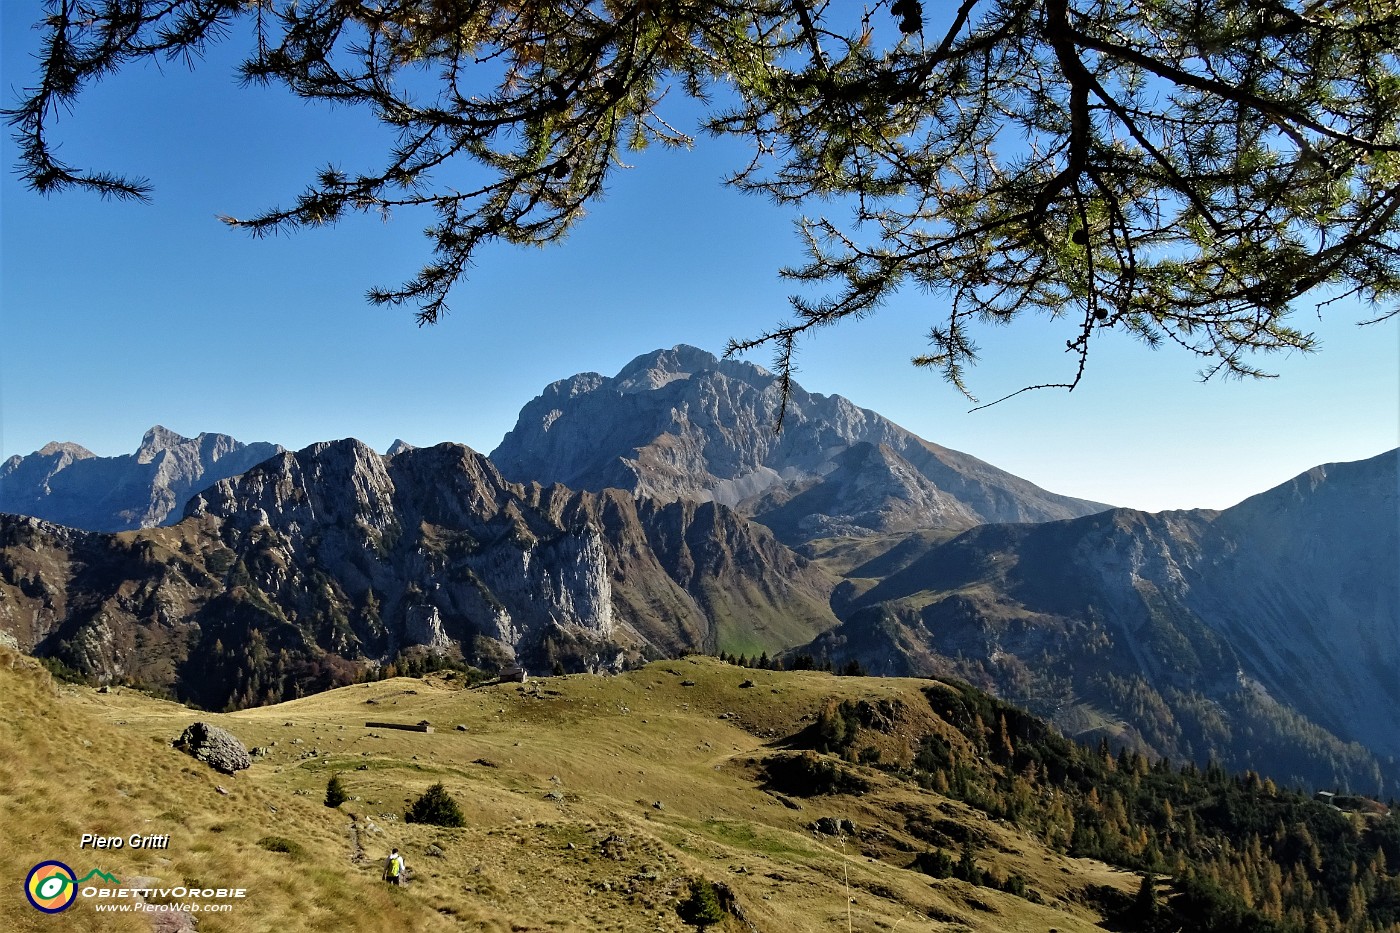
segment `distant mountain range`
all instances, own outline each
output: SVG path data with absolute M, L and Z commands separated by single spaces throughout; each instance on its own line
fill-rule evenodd
M 390 459 L 355 441 L 339 441 L 273 457 L 238 477 L 221 481 L 192 499 L 180 524 L 118 536 L 73 530 L 26 517 L 0 516 L 0 626 L 17 646 L 96 677 L 147 684 L 214 708 L 267 702 L 354 680 L 369 662 L 387 661 L 407 651 L 441 653 L 494 667 L 519 659 L 536 668 L 610 670 L 685 651 L 715 651 L 721 643 L 773 649 L 809 639 L 837 622 L 828 605 L 830 580 L 759 526 L 716 504 L 641 502 L 617 491 L 595 494 L 506 483 L 486 458 L 456 444 L 402 451 Z
M 96 531 L 122 531 L 153 527 L 180 517 L 183 505 L 193 493 L 221 479 L 237 475 L 283 450 L 279 445 L 267 443 L 244 444 L 226 435 L 202 433 L 194 438 L 184 437 L 158 425 L 147 431 L 134 455 L 101 458 L 76 443 L 52 443 L 28 456 L 12 456 L 0 464 L 0 512 L 29 515 L 59 524 Z
M 3 508 L 47 519 L 0 515 L 0 638 L 94 678 L 144 683 L 211 707 L 260 703 L 343 682 L 399 658 L 445 654 L 490 667 L 521 660 L 535 669 L 610 670 L 679 651 L 785 654 L 785 661 L 967 679 L 1052 719 L 1066 732 L 1159 754 L 1261 770 L 1281 780 L 1391 791 L 1400 777 L 1400 554 L 1396 454 L 1320 468 L 1228 510 L 1148 514 L 1055 495 L 964 454 L 937 446 L 846 400 L 794 390 L 781 435 L 773 432 L 779 401 L 775 378 L 761 368 L 681 346 L 640 356 L 612 378 L 587 373 L 554 383 L 524 408 L 517 424 L 489 459 L 456 444 L 417 449 L 398 441 L 384 456 L 353 440 L 314 445 L 294 454 L 209 434 L 190 440 L 154 428 L 134 458 L 96 458 L 69 444 L 5 462 Z M 60 526 L 111 529 L 169 524 L 118 536 Z

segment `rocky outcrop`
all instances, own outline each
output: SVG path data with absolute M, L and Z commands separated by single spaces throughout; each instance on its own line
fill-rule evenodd
M 220 727 L 201 722 L 195 722 L 185 729 L 172 745 L 223 773 L 230 774 L 251 767 L 251 759 L 247 750 L 233 734 Z
M 33 516 L 58 524 L 95 531 L 122 531 L 153 527 L 179 519 L 183 505 L 193 493 L 214 482 L 240 473 L 281 450 L 277 445 L 265 443 L 244 444 L 226 435 L 204 433 L 189 439 L 158 425 L 147 431 L 135 454 L 116 457 L 98 457 L 77 444 L 53 443 L 26 457 L 13 456 L 0 465 L 0 512 Z
M 189 516 L 214 516 L 251 534 L 262 525 L 285 533 L 290 550 L 311 549 L 319 566 L 333 565 L 348 592 L 375 591 L 381 619 L 393 622 L 386 635 L 391 648 L 488 637 L 512 656 L 548 654 L 561 640 L 596 646 L 595 665 L 612 666 L 628 654 L 717 646 L 731 628 L 781 616 L 788 645 L 799 631 L 815 631 L 835 622 L 825 604 L 829 581 L 765 532 L 724 508 L 638 502 L 616 493 L 584 494 L 561 487 L 523 486 L 506 482 L 488 459 L 458 444 L 406 451 L 385 459 L 356 441 L 320 445 L 270 461 L 237 480 L 218 484 L 190 502 Z
M 1093 513 L 1107 506 L 1050 493 L 977 459 L 921 439 L 884 418 L 841 397 L 816 395 L 793 385 L 780 434 L 774 431 L 782 399 L 777 379 L 759 365 L 723 359 L 693 347 L 681 346 L 637 357 L 612 379 L 592 372 L 556 382 L 523 408 L 516 425 L 490 456 L 507 478 L 523 482 L 559 483 L 587 490 L 618 488 L 663 500 L 715 501 L 769 525 L 789 544 L 836 535 L 861 535 L 923 528 L 960 530 L 981 522 L 1046 521 Z

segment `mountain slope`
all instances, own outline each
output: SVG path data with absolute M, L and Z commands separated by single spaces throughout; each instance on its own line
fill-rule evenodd
M 443 653 L 493 667 L 516 658 L 538 667 L 613 668 L 684 650 L 775 650 L 805 641 L 836 622 L 828 605 L 830 579 L 775 540 L 768 531 L 715 504 L 639 502 L 618 491 L 596 494 L 507 483 L 486 458 L 456 444 L 401 451 L 390 459 L 355 441 L 340 441 L 280 454 L 193 497 L 180 525 L 115 536 L 77 531 L 26 518 L 0 516 L 0 629 L 21 649 L 53 657 L 91 677 L 156 685 L 211 708 L 266 702 L 352 680 L 368 664 L 386 663 L 404 651 Z
M 95 531 L 122 531 L 152 527 L 179 519 L 183 505 L 193 493 L 217 481 L 242 472 L 283 449 L 270 443 L 244 444 L 226 435 L 203 433 L 188 439 L 158 425 L 147 431 L 135 454 L 99 458 L 77 444 L 53 443 L 26 457 L 13 456 L 0 465 L 0 512 L 34 516 L 53 523 Z
M 1199 760 L 1210 754 L 1235 768 L 1257 767 L 1284 779 L 1347 783 L 1372 790 L 1394 786 L 1400 752 L 1400 689 L 1395 678 L 1400 652 L 1400 577 L 1385 570 L 1399 565 L 1396 451 L 1366 462 L 1325 466 L 1223 512 L 1187 511 L 1150 514 L 1122 509 L 1060 523 L 981 526 L 942 544 L 928 544 L 922 554 L 847 600 L 843 625 L 796 652 L 861 663 L 872 672 L 959 674 L 1037 710 L 1073 733 L 1104 733 L 1162 754 Z M 1358 746 L 1358 742 L 1391 763 L 1384 765 Z
M 1045 521 L 1098 512 L 1107 506 L 1050 493 L 970 456 L 932 444 L 841 397 L 811 394 L 794 384 L 780 435 L 774 432 L 781 397 L 776 377 L 754 364 L 719 359 L 693 347 L 679 346 L 637 357 L 611 379 L 591 372 L 555 382 L 522 409 L 518 422 L 490 456 L 506 477 L 523 482 L 560 483 L 579 489 L 621 488 L 642 496 L 721 502 L 770 525 L 788 544 L 835 535 L 869 534 L 923 528 L 960 529 L 988 521 Z
M 1330 730 L 1400 758 L 1400 545 L 1400 453 L 1392 451 L 1366 461 L 1323 465 L 1221 513 L 1213 524 L 1223 545 L 1211 565 L 1202 568 L 1187 602 L 1247 659 L 1249 672 L 1273 695 L 1284 698 Z
M 468 690 L 446 678 L 395 679 L 232 714 L 201 714 L 118 687 L 107 694 L 50 682 L 36 664 L 0 649 L 0 691 L 14 701 L 0 709 L 0 773 L 11 792 L 0 798 L 0 833 L 16 888 L 33 863 L 58 858 L 80 873 L 99 868 L 123 880 L 152 877 L 164 887 L 193 882 L 247 889 L 229 913 L 198 916 L 200 933 L 239 930 L 437 931 L 442 930 L 679 933 L 691 930 L 676 913 L 693 878 L 724 884 L 732 905 L 760 929 L 813 933 L 844 928 L 848 908 L 859 930 L 889 929 L 903 916 L 932 917 L 970 931 L 1025 929 L 1099 930 L 1100 909 L 1088 890 L 1104 884 L 1128 894 L 1137 877 L 1099 862 L 1072 858 L 963 804 L 878 775 L 879 792 L 797 800 L 768 791 L 752 760 L 772 757 L 769 735 L 797 734 L 830 697 L 923 708 L 920 727 L 956 734 L 933 717 L 916 684 L 749 672 L 707 661 L 660 662 L 621 677 L 574 676 Z M 906 868 L 935 827 L 947 834 L 965 826 L 984 867 L 1031 878 L 1042 902 Z M 195 719 L 213 722 L 260 751 L 249 770 L 224 777 L 170 747 L 170 740 Z M 468 825 L 453 829 L 402 822 L 406 802 L 440 780 L 463 806 Z M 60 920 L 64 930 L 151 931 L 150 917 L 103 914 L 97 898 L 83 897 Z M 107 834 L 170 833 L 165 851 L 79 849 L 82 831 Z M 0 900 L 0 928 L 28 932 L 56 927 L 16 892 Z M 378 879 L 391 845 L 403 851 L 411 874 L 406 888 L 390 888 Z M 364 728 L 367 718 L 434 722 L 434 735 Z M 858 836 L 828 837 L 808 828 L 822 816 L 852 820 Z M 339 774 L 351 798 L 337 809 L 321 803 L 329 775 Z M 738 933 L 749 926 L 730 916 L 714 933 Z
M 715 884 L 728 908 L 713 933 L 926 930 L 996 931 L 1268 933 L 1313 929 L 1393 932 L 1400 923 L 1400 822 L 1375 803 L 1354 800 L 1350 814 L 1246 776 L 1173 769 L 1068 743 L 1025 713 L 957 684 L 739 669 L 704 658 L 661 661 L 617 677 L 575 675 L 465 689 L 462 679 L 442 674 L 357 685 L 274 706 L 223 714 L 199 713 L 119 687 L 108 692 L 54 683 L 36 662 L 0 647 L 0 842 L 13 886 L 0 903 L 0 929 L 150 932 L 181 916 L 104 910 L 114 899 L 95 895 L 107 886 L 243 888 L 246 898 L 209 898 L 231 909 L 194 916 L 199 933 L 438 930 L 685 933 L 679 907 L 700 878 Z M 31 908 L 16 889 L 32 865 L 54 858 L 79 873 L 104 872 L 58 921 Z M 221 776 L 170 745 L 196 719 L 222 727 L 256 751 L 249 769 Z M 402 821 L 408 803 L 436 783 L 460 802 L 467 825 L 451 828 Z M 169 834 L 166 848 L 83 848 L 81 834 Z M 379 873 L 391 846 L 403 852 L 411 875 L 405 887 L 385 886 Z M 433 734 L 366 726 L 365 719 L 433 723 Z M 333 775 L 349 797 L 337 808 L 321 803 Z M 1150 913 L 1133 907 L 1149 870 Z M 152 897 L 154 907 L 204 898 Z

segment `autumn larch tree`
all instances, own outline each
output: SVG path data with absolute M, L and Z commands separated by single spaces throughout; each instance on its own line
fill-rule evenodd
M 192 58 L 244 19 L 253 38 L 241 70 L 248 83 L 281 84 L 301 98 L 366 108 L 398 135 L 379 166 L 351 171 L 327 165 L 291 205 L 226 222 L 256 235 L 334 222 L 348 211 L 387 212 L 420 205 L 434 211 L 431 258 L 411 281 L 368 292 L 373 303 L 416 305 L 420 323 L 436 322 L 475 253 L 489 241 L 540 245 L 558 240 L 581 218 L 630 148 L 691 145 L 691 134 L 667 121 L 668 93 L 704 104 L 703 132 L 748 138 L 754 155 L 727 182 L 797 209 L 821 204 L 829 213 L 799 221 L 808 260 L 782 273 L 797 282 L 827 286 L 824 298 L 792 297 L 794 319 L 730 343 L 730 353 L 771 344 L 786 389 L 797 339 L 811 330 L 872 313 L 898 289 L 913 286 L 930 292 L 930 350 L 914 357 L 965 391 L 965 366 L 977 358 L 970 323 L 1009 323 L 1028 313 L 1070 319 L 1065 388 L 1079 384 L 1096 335 L 1118 329 L 1154 346 L 1172 342 L 1201 357 L 1203 375 L 1265 375 L 1253 358 L 1263 352 L 1313 349 L 1314 338 L 1288 323 L 1294 304 L 1357 298 L 1371 319 L 1395 314 L 1400 194 L 1399 18 L 1393 0 L 964 0 L 932 9 L 920 0 L 880 0 L 867 4 L 790 0 L 504 2 L 483 0 L 48 0 L 39 76 L 9 111 L 29 184 L 43 193 L 77 186 L 115 197 L 145 197 L 146 182 L 66 165 L 55 154 L 52 119 L 96 79 L 145 58 Z

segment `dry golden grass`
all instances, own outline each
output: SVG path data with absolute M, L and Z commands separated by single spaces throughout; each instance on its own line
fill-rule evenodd
M 33 662 L 0 648 L 0 833 L 8 880 L 0 907 L 0 930 L 150 930 L 144 917 L 98 913 L 82 899 L 59 919 L 40 915 L 26 904 L 19 886 L 33 863 L 56 857 L 83 874 L 91 868 L 171 882 L 245 887 L 249 897 L 228 913 L 201 916 L 200 933 L 277 931 L 683 931 L 675 907 L 695 875 L 727 884 L 756 928 L 763 931 L 1092 930 L 1098 920 L 1072 896 L 1090 882 L 1132 890 L 1137 879 L 1095 863 L 1065 859 L 978 812 L 871 772 L 868 795 L 806 799 L 796 811 L 758 786 L 755 766 L 779 740 L 802 729 L 828 697 L 904 699 L 914 709 L 922 682 L 743 670 L 706 659 L 660 662 L 621 677 L 572 676 L 465 690 L 446 678 L 400 679 L 347 688 L 285 704 L 224 715 L 201 713 L 119 688 L 109 693 L 53 684 Z M 1026 875 L 1045 905 L 951 880 L 937 881 L 904 868 L 920 845 L 904 831 L 904 814 L 915 810 L 959 821 L 984 840 L 982 862 Z M 249 746 L 271 746 L 248 770 L 228 778 L 168 746 L 196 718 L 224 726 Z M 460 830 L 402 823 L 406 803 L 438 780 L 457 798 L 469 820 Z M 78 850 L 80 834 L 172 833 L 165 852 Z M 396 890 L 379 881 L 382 859 L 396 844 L 413 872 L 409 886 Z M 848 817 L 863 831 L 859 841 L 814 835 L 807 825 L 820 816 Z M 335 810 L 321 804 L 331 772 L 338 771 L 351 799 Z M 366 720 L 409 722 L 432 721 L 435 734 L 364 728 Z M 293 853 L 272 852 L 257 843 L 270 835 L 294 842 Z

